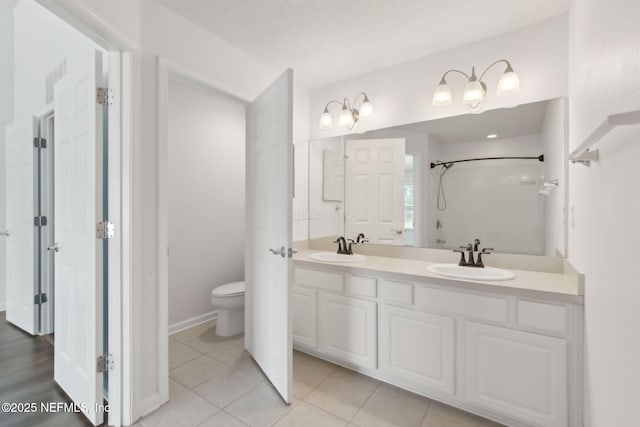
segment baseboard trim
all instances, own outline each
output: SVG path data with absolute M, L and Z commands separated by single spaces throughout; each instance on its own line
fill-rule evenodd
M 4 302 L 0 302 L 0 312 L 2 312 L 6 311 L 6 303 Z
M 218 310 L 214 310 L 204 314 L 182 321 L 169 325 L 169 335 L 172 335 L 200 324 L 213 320 L 217 319 L 218 314 Z

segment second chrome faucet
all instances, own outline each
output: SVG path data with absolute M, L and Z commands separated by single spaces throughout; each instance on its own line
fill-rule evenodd
M 352 245 L 354 244 L 365 243 L 369 241 L 363 233 L 359 233 L 355 240 L 351 239 L 346 240 L 344 236 L 340 236 L 332 243 L 338 243 L 338 248 L 337 253 L 347 255 L 353 255 Z
M 465 246 L 460 246 L 459 249 L 452 250 L 461 254 L 461 257 L 458 265 L 461 266 L 481 268 L 484 268 L 485 266 L 482 259 L 482 255 L 486 255 L 491 254 L 492 248 L 484 248 L 479 252 L 480 239 L 475 239 L 473 243 L 469 243 Z M 474 252 L 478 252 L 477 256 L 477 260 L 474 259 Z M 465 252 L 468 252 L 468 259 L 465 258 Z

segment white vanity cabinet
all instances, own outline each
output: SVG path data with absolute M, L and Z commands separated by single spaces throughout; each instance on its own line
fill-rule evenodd
M 373 302 L 324 292 L 320 292 L 318 302 L 319 320 L 318 324 L 319 330 L 319 351 L 351 364 L 365 368 L 375 369 L 377 365 L 377 304 Z
M 312 348 L 317 348 L 317 324 L 318 320 L 317 311 L 317 291 L 313 289 L 309 289 L 297 286 L 294 286 L 292 292 L 293 336 L 294 343 L 300 344 Z
M 464 397 L 467 402 L 483 407 L 489 407 L 530 422 L 535 425 L 554 426 L 567 426 L 567 352 L 565 340 L 553 337 L 472 322 L 465 322 L 464 329 Z
M 383 304 L 381 308 L 381 318 L 379 324 L 380 347 L 380 372 L 401 381 L 409 382 L 418 389 L 435 389 L 453 395 L 455 390 L 455 319 L 451 317 L 438 315 Z
M 513 289 L 452 282 L 428 278 L 319 264 L 301 263 L 295 266 L 293 297 L 293 339 L 295 348 L 352 368 L 387 382 L 512 426 L 561 427 L 577 427 L 581 425 L 580 394 L 582 307 L 579 300 Z

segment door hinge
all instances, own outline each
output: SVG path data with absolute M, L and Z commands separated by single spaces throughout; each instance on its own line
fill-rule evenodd
M 96 364 L 97 373 L 102 373 L 108 370 L 113 370 L 114 368 L 114 364 L 113 355 L 111 354 L 104 354 L 99 356 L 98 356 Z
M 35 227 L 39 227 L 46 226 L 47 224 L 47 217 L 45 216 L 37 216 L 35 217 L 34 218 L 34 225 Z
M 98 104 L 108 106 L 114 104 L 114 93 L 112 89 L 98 87 L 96 91 L 96 100 Z
M 34 296 L 34 304 L 36 305 L 40 305 L 47 302 L 48 301 L 46 293 L 41 293 Z
M 47 141 L 45 138 L 35 137 L 34 140 L 34 147 L 38 149 L 43 149 L 47 147 Z
M 115 235 L 115 226 L 113 222 L 107 221 L 102 221 L 97 224 L 96 230 L 97 238 L 102 239 L 112 239 Z

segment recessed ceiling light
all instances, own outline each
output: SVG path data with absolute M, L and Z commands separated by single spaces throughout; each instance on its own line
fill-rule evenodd
M 496 134 L 488 134 L 487 137 L 489 139 L 493 139 L 498 137 L 498 135 Z

